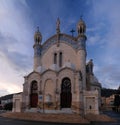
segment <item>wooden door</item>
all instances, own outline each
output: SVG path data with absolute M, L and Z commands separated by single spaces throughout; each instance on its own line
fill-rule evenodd
M 38 101 L 38 94 L 31 94 L 31 107 L 37 107 Z
M 32 81 L 31 85 L 31 89 L 30 100 L 30 106 L 33 107 L 37 107 L 38 101 L 38 86 L 36 81 Z
M 71 90 L 71 83 L 69 78 L 65 78 L 62 80 L 61 89 L 61 108 L 70 108 L 71 106 L 72 97 Z

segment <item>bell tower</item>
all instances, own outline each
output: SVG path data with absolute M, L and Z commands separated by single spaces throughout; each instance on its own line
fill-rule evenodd
M 37 30 L 34 35 L 34 46 L 33 44 L 34 52 L 34 68 L 35 72 L 36 70 L 40 65 L 41 67 L 41 53 L 42 45 L 41 44 L 42 40 L 42 36 L 39 30 L 39 27 L 37 27 Z
M 78 35 L 84 35 L 86 31 L 86 25 L 84 21 L 82 20 L 82 16 L 80 20 L 78 23 L 77 27 Z
M 82 78 L 82 89 L 85 90 L 86 88 L 86 54 L 87 56 L 86 47 L 86 40 L 87 38 L 85 34 L 86 30 L 86 25 L 84 21 L 81 19 L 83 18 L 81 18 L 77 25 L 77 29 L 78 35 L 77 34 L 78 49 L 77 53 L 78 67 L 77 67 L 81 74 Z

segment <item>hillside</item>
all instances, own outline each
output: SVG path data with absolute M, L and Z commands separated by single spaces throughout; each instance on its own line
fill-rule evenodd
M 101 96 L 104 97 L 108 97 L 114 94 L 120 93 L 120 90 L 112 89 L 102 88 L 101 91 Z

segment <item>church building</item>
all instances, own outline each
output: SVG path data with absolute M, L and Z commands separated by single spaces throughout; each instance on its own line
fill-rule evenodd
M 13 112 L 28 112 L 32 111 L 44 113 L 50 112 L 53 113 L 72 113 L 85 114 L 90 113 L 99 114 L 100 101 L 101 101 L 100 97 L 101 93 L 101 85 L 98 81 L 93 72 L 93 63 L 92 58 L 87 64 L 86 61 L 87 52 L 86 47 L 86 42 L 87 38 L 86 34 L 86 25 L 82 18 L 80 20 L 77 25 L 77 36 L 70 35 L 60 32 L 60 19 L 58 18 L 56 22 L 56 33 L 44 42 L 42 42 L 42 35 L 38 28 L 34 35 L 34 43 L 33 47 L 34 51 L 34 62 L 33 71 L 26 76 L 24 78 L 23 90 L 22 94 L 14 95 L 13 102 L 14 102 L 13 107 Z

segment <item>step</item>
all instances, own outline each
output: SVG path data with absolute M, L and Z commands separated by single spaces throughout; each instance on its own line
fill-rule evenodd
M 46 110 L 34 108 L 29 108 L 31 109 L 26 109 L 25 112 L 37 112 L 44 113 L 48 113 L 61 114 L 73 114 L 73 111 L 69 108 L 63 108 L 60 110 Z

